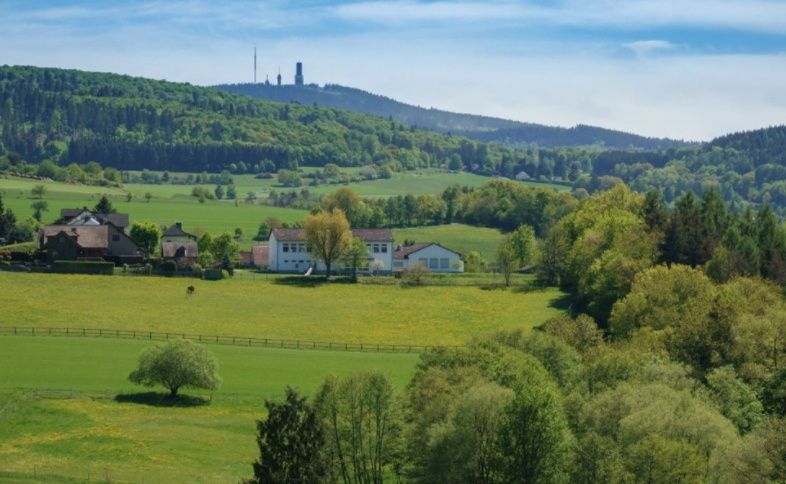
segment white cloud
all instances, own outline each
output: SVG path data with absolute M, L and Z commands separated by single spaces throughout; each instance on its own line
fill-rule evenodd
M 673 49 L 677 46 L 669 41 L 661 40 L 642 40 L 622 44 L 628 49 L 635 53 L 638 56 L 644 56 L 659 51 L 668 51 Z

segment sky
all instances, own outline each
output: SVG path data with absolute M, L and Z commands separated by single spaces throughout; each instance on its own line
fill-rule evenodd
M 293 83 L 295 61 L 303 61 L 306 83 L 335 83 L 359 88 L 416 105 L 559 126 L 589 124 L 646 135 L 704 141 L 723 134 L 786 123 L 786 0 L 607 0 L 327 1 L 237 0 L 93 1 L 0 0 L 0 64 L 48 66 L 120 73 L 202 85 L 252 81 L 254 48 L 258 47 L 259 79 L 274 78 L 280 68 L 285 82 Z

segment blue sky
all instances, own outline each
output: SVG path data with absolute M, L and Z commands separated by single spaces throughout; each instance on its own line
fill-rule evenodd
M 251 80 L 253 46 L 258 46 L 261 78 L 267 73 L 274 77 L 280 65 L 285 80 L 291 81 L 296 60 L 304 61 L 307 82 L 346 84 L 423 106 L 564 126 L 591 124 L 649 135 L 701 140 L 734 131 L 786 123 L 786 0 L 678 0 L 376 1 L 224 1 L 180 0 L 131 2 L 4 0 L 0 4 L 0 63 L 64 67 L 124 73 L 203 85 Z

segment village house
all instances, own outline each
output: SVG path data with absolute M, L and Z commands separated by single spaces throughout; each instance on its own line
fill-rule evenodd
M 305 239 L 303 229 L 276 228 L 271 231 L 268 244 L 268 269 L 277 272 L 306 272 L 310 267 L 316 272 L 325 272 L 324 264 L 316 262 L 311 252 L 311 248 Z M 351 229 L 352 236 L 359 238 L 366 244 L 368 256 L 367 262 L 379 273 L 391 273 L 393 269 L 393 238 L 392 231 L 388 229 Z M 333 268 L 337 271 L 341 270 L 341 261 L 337 261 Z
M 196 262 L 198 257 L 198 249 L 197 238 L 195 235 L 185 232 L 182 227 L 182 223 L 178 222 L 173 225 L 165 229 L 162 235 L 160 246 L 161 248 L 161 255 L 163 259 L 175 261 L 179 267 L 187 267 Z
M 436 243 L 417 243 L 412 245 L 397 246 L 393 254 L 393 270 L 397 272 L 409 269 L 416 263 L 420 263 L 430 271 L 436 273 L 459 273 L 464 272 L 464 264 L 459 254 Z
M 47 257 L 50 261 L 59 260 L 108 260 L 118 263 L 138 262 L 143 259 L 134 241 L 124 232 L 129 220 L 127 214 L 97 214 L 85 209 L 62 209 L 60 218 L 56 223 L 43 227 L 39 236 L 39 248 L 47 252 Z

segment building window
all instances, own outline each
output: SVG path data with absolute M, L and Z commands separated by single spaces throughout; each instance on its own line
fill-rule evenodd
M 395 261 L 394 262 L 394 267 L 403 267 L 403 261 L 397 260 Z
M 120 238 L 119 234 L 113 234 L 112 239 L 113 242 L 117 242 L 121 239 Z
M 380 251 L 379 244 L 373 244 L 373 252 L 375 253 L 379 253 Z
M 425 267 L 428 267 L 428 259 L 424 258 L 419 258 L 418 261 L 419 262 Z
M 298 245 L 298 252 L 304 253 L 305 251 L 305 244 L 301 243 L 299 244 Z
M 438 258 L 430 258 L 429 261 L 428 267 L 431 269 L 438 269 L 439 267 L 439 262 Z
M 283 244 L 282 245 L 282 251 L 285 252 L 289 252 L 289 244 L 285 243 Z
M 383 253 L 387 253 L 388 251 L 388 245 L 386 244 L 382 244 L 381 247 L 381 252 Z
M 312 251 L 312 247 L 311 245 L 307 245 L 306 248 L 307 253 L 311 253 Z
M 368 252 L 372 252 L 372 245 L 370 244 L 366 244 L 366 247 Z
M 450 267 L 450 263 L 448 258 L 441 258 L 440 261 L 440 269 L 449 269 Z

